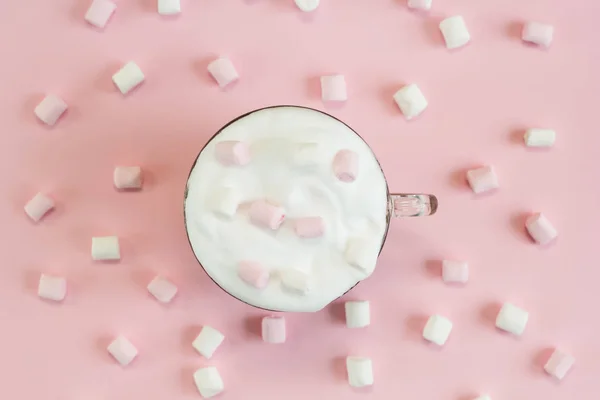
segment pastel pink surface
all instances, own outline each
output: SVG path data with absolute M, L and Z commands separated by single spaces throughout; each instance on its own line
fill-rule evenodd
M 262 265 L 256 262 L 248 261 L 241 261 L 238 266 L 238 274 L 241 279 L 248 284 L 255 287 L 259 289 L 265 288 L 268 283 L 269 279 L 269 271 L 265 269 Z
M 3 265 L 0 269 L 1 339 L 2 394 L 8 399 L 92 400 L 199 400 L 192 376 L 197 369 L 208 365 L 190 346 L 201 325 L 219 326 L 228 339 L 213 359 L 227 387 L 220 400 L 269 399 L 303 400 L 317 396 L 331 400 L 443 399 L 470 400 L 485 392 L 495 400 L 587 400 L 596 395 L 600 370 L 597 314 L 599 269 L 595 267 L 600 196 L 598 160 L 597 101 L 600 83 L 597 0 L 564 1 L 472 0 L 434 1 L 434 10 L 427 18 L 410 11 L 404 1 L 322 0 L 319 9 L 307 16 L 290 1 L 253 0 L 187 1 L 177 20 L 161 20 L 154 0 L 122 1 L 102 34 L 82 22 L 89 0 L 0 1 L 0 25 L 3 54 L 0 117 L 2 124 L 0 168 Z M 229 297 L 204 274 L 190 250 L 183 227 L 183 194 L 188 172 L 198 151 L 224 123 L 254 108 L 281 103 L 300 104 L 325 110 L 352 126 L 372 148 L 386 174 L 390 191 L 430 192 L 439 196 L 440 208 L 434 217 L 393 220 L 375 273 L 332 306 L 316 314 L 285 314 L 289 336 L 285 345 L 263 344 L 259 322 L 266 314 Z M 517 340 L 495 332 L 496 304 L 511 300 L 532 312 L 526 334 Z M 548 249 L 531 245 L 523 224 L 531 209 L 543 210 L 560 229 L 561 239 Z M 465 168 L 491 162 L 502 179 L 502 189 L 492 196 L 473 197 L 464 181 Z M 468 285 L 460 289 L 445 286 L 430 263 L 448 257 L 465 257 L 476 269 Z M 437 24 L 442 17 L 463 14 L 473 39 L 468 47 L 452 54 L 445 50 Z M 417 82 L 429 100 L 428 111 L 408 124 L 391 97 L 407 82 Z M 337 108 L 323 106 L 318 77 L 339 69 L 352 84 L 352 100 Z M 359 393 L 348 387 L 344 362 L 347 355 L 372 357 L 376 381 L 369 393 Z M 126 256 L 119 265 L 95 265 L 89 258 L 89 237 L 117 233 Z M 230 54 L 244 75 L 231 92 L 221 92 L 206 71 L 206 65 L 219 53 Z M 542 371 L 548 346 L 560 343 L 577 357 L 577 364 L 559 386 Z M 140 63 L 147 77 L 143 90 L 124 99 L 112 86 L 111 75 L 130 59 Z M 32 111 L 45 93 L 59 93 L 71 105 L 67 115 L 50 131 L 38 122 Z M 442 352 L 424 345 L 420 334 L 428 314 L 447 315 L 456 327 Z M 147 177 L 142 193 L 119 193 L 111 186 L 113 167 L 133 161 L 143 166 Z M 550 21 L 558 34 L 547 52 L 523 45 L 520 36 L 524 20 Z M 348 331 L 343 320 L 343 301 L 359 298 L 370 299 L 373 324 L 365 331 Z M 61 305 L 40 301 L 36 293 L 40 271 L 68 278 L 70 292 Z M 532 126 L 549 126 L 565 134 L 549 152 L 528 151 L 522 144 L 523 131 Z M 41 224 L 31 224 L 22 207 L 38 191 L 52 194 L 61 205 Z M 148 296 L 145 286 L 157 273 L 171 277 L 179 286 L 178 298 L 165 308 Z M 121 332 L 140 349 L 139 357 L 124 370 L 106 353 L 107 344 Z

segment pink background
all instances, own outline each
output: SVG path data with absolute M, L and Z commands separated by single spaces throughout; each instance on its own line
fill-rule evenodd
M 199 399 L 192 380 L 193 370 L 209 364 L 218 367 L 227 387 L 222 399 L 376 399 L 467 400 L 484 391 L 497 400 L 594 398 L 599 395 L 600 357 L 596 238 L 600 218 L 598 104 L 600 90 L 599 1 L 583 0 L 573 3 L 556 0 L 434 0 L 434 10 L 428 16 L 409 12 L 403 0 L 322 0 L 318 11 L 309 16 L 298 11 L 291 0 L 182 0 L 183 13 L 178 18 L 160 18 L 154 0 L 123 0 L 103 34 L 82 21 L 90 0 L 25 0 L 0 2 L 0 43 L 4 54 L 0 63 L 1 181 L 0 227 L 3 261 L 0 271 L 0 394 L 2 398 L 62 400 Z M 438 194 L 441 206 L 435 218 L 393 221 L 376 274 L 345 297 L 372 300 L 372 326 L 352 331 L 344 327 L 342 301 L 317 314 L 287 315 L 289 338 L 284 346 L 265 345 L 257 334 L 258 321 L 265 313 L 230 299 L 205 276 L 189 249 L 183 227 L 182 206 L 184 184 L 194 157 L 210 136 L 233 117 L 255 108 L 285 103 L 326 109 L 352 126 L 367 140 L 380 160 L 393 191 L 420 191 Z M 530 322 L 521 340 L 496 332 L 493 321 L 500 302 L 511 301 L 530 311 Z M 420 118 L 407 124 L 391 97 L 403 84 L 417 82 L 431 104 Z M 475 198 L 464 184 L 464 168 L 490 163 L 496 167 L 502 188 L 494 195 Z M 555 245 L 542 249 L 532 244 L 522 228 L 525 214 L 542 210 L 562 234 Z M 375 387 L 366 391 L 353 391 L 346 383 L 344 356 L 365 355 L 374 358 Z M 473 39 L 468 47 L 448 53 L 437 28 L 441 17 L 463 14 Z M 555 40 L 549 52 L 529 47 L 519 41 L 520 23 L 533 18 L 556 26 Z M 451 338 L 442 350 L 426 345 L 419 335 L 427 314 L 444 314 L 456 323 Z M 141 193 L 121 194 L 112 189 L 112 169 L 117 164 L 141 164 L 148 175 Z M 50 304 L 35 297 L 39 272 L 61 273 L 69 279 L 69 294 L 63 305 Z M 348 81 L 349 101 L 341 107 L 324 107 L 320 100 L 319 75 L 342 72 Z M 58 93 L 71 108 L 52 130 L 37 123 L 32 110 L 45 93 Z M 224 93 L 209 78 L 205 66 L 217 53 L 231 57 L 243 79 Z M 541 366 L 553 346 L 561 346 L 576 357 L 576 367 L 560 385 L 543 374 Z M 124 99 L 112 85 L 111 76 L 125 61 L 135 60 L 148 77 L 144 85 Z M 89 259 L 92 235 L 119 235 L 123 258 L 119 264 L 95 264 Z M 227 340 L 210 362 L 195 354 L 190 343 L 204 323 L 224 331 Z M 471 262 L 471 280 L 465 288 L 447 287 L 440 280 L 437 259 L 458 258 Z M 166 308 L 149 297 L 144 286 L 157 273 L 166 273 L 181 287 L 178 297 Z M 115 334 L 124 334 L 139 347 L 140 355 L 127 369 L 116 365 L 104 348 Z M 36 226 L 28 221 L 21 208 L 40 189 L 56 198 L 57 210 Z M 549 151 L 527 151 L 521 141 L 524 128 L 550 127 L 558 131 L 557 145 Z

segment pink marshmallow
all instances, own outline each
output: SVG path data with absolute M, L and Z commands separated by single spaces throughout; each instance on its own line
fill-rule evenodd
M 467 171 L 466 176 L 468 182 L 474 193 L 478 194 L 486 192 L 495 189 L 499 187 L 498 179 L 492 166 L 488 166 L 483 167 Z
M 354 181 L 358 175 L 359 167 L 358 154 L 350 150 L 345 149 L 339 151 L 335 156 L 333 162 L 333 170 L 335 175 L 340 181 L 348 183 Z
M 50 126 L 53 126 L 67 109 L 67 104 L 63 100 L 56 96 L 52 95 L 47 95 L 36 107 L 34 111 L 35 114 L 41 121 Z
M 460 262 L 456 261 L 444 260 L 442 264 L 442 277 L 444 282 L 451 283 L 467 283 L 469 275 L 468 266 L 467 262 Z
M 53 209 L 55 205 L 53 200 L 47 196 L 42 193 L 38 193 L 25 205 L 24 209 L 26 213 L 34 222 L 38 222 L 43 216 Z
M 297 236 L 304 238 L 314 238 L 322 236 L 325 228 L 323 219 L 320 217 L 307 217 L 296 219 L 295 224 L 295 232 Z
M 541 213 L 537 213 L 527 218 L 526 223 L 526 227 L 530 235 L 538 244 L 543 245 L 547 244 L 557 237 L 558 233 L 547 218 Z
M 284 343 L 286 339 L 286 328 L 285 321 L 284 317 L 272 316 L 268 317 L 264 317 L 262 320 L 262 337 L 264 342 L 271 343 L 275 344 Z
M 430 10 L 432 5 L 432 0 L 408 0 L 408 7 L 412 9 L 425 10 Z
M 93 0 L 93 1 L 86 13 L 84 19 L 90 24 L 99 28 L 104 28 L 110 18 L 116 9 L 116 4 L 109 0 Z
M 250 207 L 249 216 L 252 223 L 258 226 L 274 230 L 278 229 L 285 218 L 285 212 L 283 208 L 272 204 L 264 200 L 253 201 Z
M 238 266 L 238 276 L 246 283 L 258 289 L 264 289 L 268 284 L 270 275 L 268 271 L 259 263 L 251 261 L 241 261 Z
M 345 79 L 343 75 L 333 75 L 329 76 L 322 76 L 320 80 L 321 80 L 321 84 L 322 100 L 326 102 L 342 102 L 347 100 L 347 92 Z
M 553 352 L 550 358 L 544 366 L 544 370 L 550 375 L 554 377 L 559 380 L 562 380 L 574 364 L 575 360 L 574 357 L 561 351 L 557 349 Z
M 223 141 L 215 144 L 215 152 L 217 160 L 224 165 L 230 166 L 231 165 L 241 165 L 239 166 L 247 165 L 251 160 L 249 148 L 246 143 L 237 141 Z
M 239 76 L 233 64 L 229 59 L 225 58 L 220 58 L 211 62 L 208 66 L 208 70 L 209 72 L 221 88 L 223 88 L 233 82 L 238 80 Z
M 128 189 L 141 189 L 142 185 L 142 172 L 140 166 L 133 166 L 129 167 L 115 167 L 113 175 L 114 184 L 116 188 L 121 190 Z
M 522 36 L 522 40 L 528 42 L 541 46 L 546 48 L 550 46 L 553 39 L 554 27 L 551 25 L 535 22 L 529 22 L 524 25 Z

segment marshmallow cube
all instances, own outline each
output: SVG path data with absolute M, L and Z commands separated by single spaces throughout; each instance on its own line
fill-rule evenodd
M 156 276 L 147 286 L 147 290 L 161 303 L 169 303 L 174 297 L 178 291 L 177 286 L 165 278 L 160 276 Z
M 486 166 L 480 168 L 474 169 L 467 171 L 466 176 L 468 182 L 471 188 L 475 194 L 479 194 L 499 188 L 498 178 L 492 166 Z
M 522 335 L 526 327 L 529 316 L 528 312 L 516 306 L 506 302 L 502 307 L 496 319 L 496 327 L 500 329 L 518 336 Z
M 112 15 L 116 9 L 116 4 L 109 0 L 93 0 L 85 15 L 84 19 L 90 24 L 99 28 L 104 28 Z
M 464 20 L 462 16 L 452 16 L 440 22 L 439 27 L 446 43 L 446 47 L 449 49 L 455 49 L 466 45 L 470 40 L 470 35 L 468 31 Z
M 43 274 L 40 277 L 38 288 L 38 296 L 41 298 L 54 301 L 61 301 L 65 298 L 67 289 L 67 283 L 65 278 Z
M 530 235 L 537 243 L 541 245 L 545 245 L 549 243 L 557 237 L 558 233 L 549 220 L 541 213 L 537 213 L 527 218 L 526 223 L 526 228 Z
M 349 150 L 345 149 L 339 151 L 335 156 L 332 165 L 333 171 L 335 175 L 339 180 L 343 182 L 348 183 L 355 181 L 359 171 L 359 162 L 358 155 L 356 152 Z
M 428 320 L 424 328 L 423 333 L 423 337 L 427 340 L 441 346 L 445 344 L 451 332 L 453 326 L 452 322 L 448 319 L 442 316 L 438 315 L 432 315 Z
M 246 143 L 238 141 L 221 141 L 215 145 L 215 156 L 220 163 L 227 166 L 236 165 L 242 166 L 248 164 L 251 160 L 250 151 L 248 146 Z
M 221 393 L 224 389 L 224 384 L 220 375 L 218 371 L 215 367 L 206 367 L 197 370 L 194 374 L 194 381 L 197 388 L 201 396 L 206 399 L 213 397 Z
M 44 123 L 50 126 L 55 125 L 58 120 L 68 108 L 67 104 L 63 100 L 56 96 L 52 95 L 48 95 L 35 107 L 34 111 L 35 115 Z
M 331 75 L 329 76 L 323 76 L 320 78 L 321 84 L 322 100 L 325 102 L 342 102 L 347 100 L 347 94 L 346 83 L 344 75 Z
M 288 269 L 280 272 L 280 277 L 282 286 L 288 291 L 300 295 L 306 295 L 312 291 L 313 287 L 313 283 L 310 275 L 302 271 L 295 269 Z
M 527 147 L 550 147 L 554 144 L 556 136 L 556 131 L 549 129 L 544 129 L 535 128 L 527 130 L 524 136 L 525 143 Z
M 209 72 L 217 83 L 220 88 L 224 88 L 233 82 L 238 80 L 239 76 L 233 64 L 229 59 L 225 58 L 220 58 L 211 62 L 207 67 Z
M 120 260 L 120 250 L 119 241 L 117 236 L 107 236 L 105 237 L 92 237 L 92 245 L 91 249 L 92 259 L 96 261 L 101 260 Z
M 107 349 L 110 354 L 123 366 L 125 366 L 132 362 L 135 357 L 137 356 L 138 352 L 134 345 L 126 338 L 123 336 L 119 336 L 110 343 Z
M 286 327 L 285 320 L 283 316 L 271 316 L 262 318 L 262 337 L 264 342 L 268 343 L 277 344 L 284 343 L 286 339 Z
M 321 0 L 295 0 L 295 2 L 297 6 L 301 11 L 306 12 L 311 12 L 317 9 L 319 5 L 320 1 Z
M 408 7 L 412 9 L 422 10 L 427 11 L 425 10 L 430 10 L 432 5 L 432 0 L 408 0 Z
M 452 261 L 448 260 L 444 260 L 442 264 L 442 278 L 444 282 L 451 283 L 465 283 L 468 281 L 469 273 L 468 264 L 465 262 Z
M 285 212 L 283 208 L 272 204 L 264 200 L 253 201 L 250 207 L 249 214 L 250 220 L 254 225 L 265 228 L 268 228 L 272 230 L 277 230 L 285 218 Z
M 180 0 L 158 0 L 158 13 L 161 15 L 172 15 L 179 14 L 181 11 Z
M 559 380 L 563 379 L 574 364 L 575 360 L 574 357 L 561 351 L 556 349 L 551 356 L 549 360 L 545 363 L 544 369 L 548 374 Z
M 363 272 L 369 273 L 375 266 L 378 255 L 378 251 L 375 251 L 366 239 L 360 238 L 350 238 L 347 243 L 344 254 L 345 259 L 347 263 Z
M 42 193 L 37 193 L 24 207 L 25 213 L 35 222 L 40 221 L 43 216 L 53 209 L 55 205 L 53 200 Z
M 225 217 L 232 217 L 236 214 L 240 201 L 239 193 L 234 189 L 230 187 L 224 187 L 217 189 L 212 197 L 212 206 L 213 212 Z
M 142 179 L 142 172 L 141 167 L 137 166 L 133 166 L 127 167 L 121 166 L 115 168 L 113 173 L 113 177 L 114 185 L 117 189 L 122 190 L 136 190 L 141 189 L 143 180 Z
M 374 381 L 373 375 L 372 364 L 371 359 L 363 357 L 357 357 L 351 356 L 346 358 L 346 364 L 349 382 L 350 386 L 358 388 L 372 385 Z
M 370 323 L 370 306 L 369 301 L 347 301 L 345 304 L 345 310 L 346 324 L 348 328 L 360 328 L 368 326 Z
M 112 78 L 113 82 L 123 95 L 126 94 L 139 85 L 145 80 L 145 77 L 138 65 L 133 62 L 127 62 L 118 72 L 114 74 Z
M 410 84 L 405 86 L 396 92 L 393 97 L 398 106 L 406 119 L 409 120 L 421 114 L 428 106 L 428 102 L 419 88 L 416 84 Z
M 297 236 L 304 238 L 314 238 L 322 236 L 325 228 L 323 218 L 319 217 L 307 217 L 303 218 L 299 218 L 295 220 L 295 225 L 294 229 Z
M 260 263 L 252 261 L 241 261 L 238 266 L 238 275 L 240 279 L 249 285 L 254 287 L 258 289 L 264 289 L 267 285 L 270 278 L 270 274 L 268 270 L 263 267 Z
M 225 338 L 223 334 L 217 330 L 209 326 L 205 325 L 199 334 L 193 342 L 192 345 L 199 353 L 207 359 L 210 359 L 214 353 L 221 344 Z
M 529 22 L 524 25 L 522 36 L 522 40 L 526 42 L 532 43 L 542 47 L 548 48 L 551 44 L 553 39 L 554 29 L 552 25 L 535 22 Z

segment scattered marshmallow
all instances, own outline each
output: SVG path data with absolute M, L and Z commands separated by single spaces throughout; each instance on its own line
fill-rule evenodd
M 110 343 L 107 349 L 110 354 L 123 366 L 125 366 L 132 362 L 137 355 L 138 351 L 132 343 L 128 339 L 123 336 L 119 336 Z
M 305 295 L 311 292 L 313 288 L 313 283 L 310 275 L 302 271 L 295 269 L 288 269 L 280 272 L 281 283 L 285 289 L 296 294 Z
M 432 5 L 432 0 L 408 0 L 408 7 L 413 9 L 424 10 L 430 10 Z
M 549 243 L 557 237 L 558 233 L 549 220 L 541 213 L 537 213 L 527 218 L 526 223 L 526 228 L 530 235 L 537 243 L 541 245 L 545 245 Z
M 252 261 L 241 261 L 238 266 L 238 276 L 246 283 L 258 289 L 264 289 L 267 285 L 270 278 L 270 274 L 268 270 L 263 267 L 260 263 Z
M 194 374 L 194 381 L 197 388 L 201 396 L 206 399 L 213 397 L 223 392 L 224 388 L 224 384 L 220 375 L 216 367 L 206 367 L 197 370 Z
M 549 129 L 544 129 L 535 128 L 527 130 L 524 136 L 526 146 L 531 147 L 550 147 L 554 144 L 556 136 L 556 131 Z
M 317 9 L 319 5 L 320 1 L 321 0 L 295 0 L 295 2 L 297 6 L 301 11 L 306 12 L 311 12 Z
M 120 250 L 119 241 L 117 236 L 107 236 L 105 237 L 92 237 L 92 247 L 91 249 L 92 259 L 96 261 L 101 260 L 120 260 Z
M 450 283 L 465 283 L 468 281 L 469 273 L 468 264 L 465 262 L 453 261 L 447 260 L 443 260 L 442 267 L 442 277 L 445 282 Z
M 325 228 L 323 218 L 319 217 L 307 217 L 303 218 L 299 218 L 295 220 L 295 225 L 294 229 L 297 236 L 304 238 L 314 238 L 322 236 Z
M 337 152 L 334 158 L 332 165 L 333 171 L 335 175 L 340 181 L 348 183 L 355 181 L 359 171 L 359 161 L 357 152 L 345 149 Z
M 378 252 L 374 250 L 366 239 L 356 237 L 348 240 L 345 250 L 344 256 L 346 261 L 352 266 L 364 272 L 371 272 L 377 262 Z
M 63 100 L 58 97 L 54 95 L 48 95 L 35 107 L 34 111 L 35 115 L 43 122 L 48 125 L 51 126 L 55 125 L 58 120 L 68 108 L 67 104 Z
M 192 345 L 201 355 L 208 359 L 212 357 L 214 353 L 217 349 L 222 343 L 225 337 L 222 333 L 215 329 L 209 326 L 205 325 L 199 334 L 193 342 Z
M 220 87 L 223 88 L 227 86 L 233 82 L 238 80 L 239 76 L 232 62 L 227 58 L 220 58 L 211 62 L 207 67 L 209 72 Z
M 346 324 L 348 328 L 361 328 L 370 325 L 370 305 L 369 301 L 346 301 L 345 304 L 345 310 Z
M 235 141 L 220 141 L 215 146 L 215 154 L 218 161 L 222 164 L 227 166 L 236 165 L 241 165 L 239 166 L 247 165 L 251 159 L 249 147 L 245 142 Z
M 114 169 L 113 176 L 114 185 L 117 189 L 122 190 L 134 190 L 141 189 L 143 181 L 142 176 L 142 172 L 141 167 L 137 166 L 131 166 L 127 167 L 123 166 L 119 166 Z
M 451 332 L 453 326 L 452 322 L 448 319 L 442 316 L 438 315 L 432 315 L 428 320 L 423 330 L 423 337 L 427 340 L 441 346 L 445 344 Z
M 347 357 L 346 362 L 349 384 L 353 387 L 361 387 L 368 386 L 372 385 L 374 381 L 373 374 L 372 365 L 372 361 L 370 358 L 349 356 L 351 357 Z
M 262 227 L 277 230 L 285 218 L 285 210 L 281 207 L 272 204 L 264 200 L 257 200 L 252 203 L 250 207 L 249 214 L 250 219 L 253 224 Z
M 550 358 L 545 364 L 544 369 L 548 374 L 559 380 L 563 379 L 574 364 L 575 360 L 574 357 L 557 349 L 555 349 Z
M 535 22 L 529 22 L 524 25 L 522 36 L 522 40 L 526 42 L 532 43 L 542 47 L 548 48 L 551 44 L 553 39 L 554 29 L 552 25 Z
M 496 320 L 496 326 L 500 329 L 518 336 L 522 335 L 526 327 L 529 316 L 528 312 L 516 306 L 509 303 L 505 303 L 498 314 Z
M 173 299 L 176 294 L 178 290 L 177 286 L 165 278 L 160 276 L 157 276 L 148 284 L 147 289 L 159 302 L 164 303 L 169 303 Z
M 344 75 L 331 75 L 329 76 L 323 76 L 320 78 L 321 84 L 322 100 L 325 102 L 343 102 L 347 100 L 347 92 L 346 83 Z
M 499 186 L 498 178 L 493 167 L 491 166 L 485 166 L 480 168 L 474 169 L 467 171 L 466 176 L 468 182 L 471 188 L 475 194 L 483 193 L 498 188 Z
M 47 196 L 42 193 L 38 193 L 24 206 L 25 213 L 35 222 L 41 221 L 41 218 L 54 208 L 55 204 L 53 200 Z
M 212 197 L 212 208 L 214 212 L 223 216 L 228 217 L 232 217 L 236 214 L 238 207 L 240 203 L 240 199 L 238 191 L 233 188 L 229 187 L 222 187 L 217 189 L 216 189 Z
M 442 33 L 448 49 L 455 49 L 466 45 L 470 40 L 470 35 L 468 31 L 464 20 L 462 16 L 452 16 L 440 22 L 439 27 Z
M 38 287 L 38 296 L 41 298 L 54 301 L 61 301 L 65 298 L 67 289 L 67 283 L 65 278 L 43 274 L 41 274 Z
M 393 96 L 396 103 L 407 120 L 409 120 L 421 114 L 428 106 L 428 102 L 419 88 L 416 84 L 409 84 L 397 91 Z
M 93 0 L 85 15 L 84 19 L 90 24 L 99 28 L 104 28 L 117 7 L 116 4 L 109 0 Z
M 286 339 L 286 327 L 285 320 L 283 316 L 271 316 L 262 318 L 262 337 L 264 342 L 268 343 L 277 344 L 284 343 Z
M 301 167 L 305 167 L 314 166 L 318 164 L 322 158 L 321 153 L 321 149 L 318 143 L 300 143 L 295 146 L 292 157 L 292 161 L 295 166 Z
M 145 77 L 138 65 L 133 62 L 127 62 L 118 72 L 113 75 L 112 79 L 114 83 L 123 95 L 126 94 L 139 85 L 145 80 Z
M 182 11 L 181 10 L 180 0 L 158 0 L 158 13 L 161 15 L 173 15 L 178 14 Z

